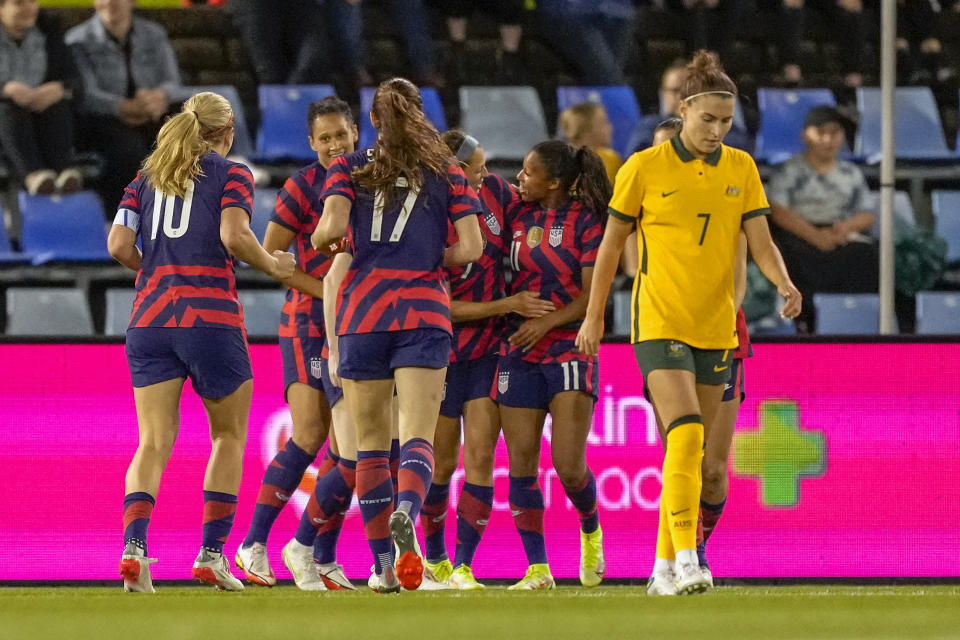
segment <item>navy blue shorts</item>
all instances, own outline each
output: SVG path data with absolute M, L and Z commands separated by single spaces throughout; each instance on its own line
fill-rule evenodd
M 724 391 L 722 399 L 723 402 L 730 401 L 737 397 L 736 395 L 738 391 L 741 403 L 745 398 L 744 377 L 744 359 L 733 359 L 731 367 L 731 374 L 729 379 L 724 385 Z
M 344 335 L 339 338 L 340 362 L 340 377 L 353 380 L 378 380 L 392 378 L 395 369 L 405 367 L 417 367 L 439 369 L 447 367 L 449 363 L 451 337 L 449 333 L 441 329 L 427 328 L 408 330 Z
M 284 395 L 291 384 L 299 382 L 319 391 L 323 391 L 321 376 L 322 351 L 324 343 L 324 337 L 279 337 L 279 343 L 282 359 L 284 383 Z
M 195 390 L 202 398 L 215 399 L 226 397 L 235 391 L 247 380 L 252 378 L 250 359 L 245 336 L 240 328 L 129 328 L 126 334 L 126 353 L 134 387 L 143 387 L 178 378 L 189 378 Z
M 599 377 L 598 359 L 594 357 L 585 360 L 572 360 L 565 362 L 553 362 L 545 364 L 526 362 L 518 355 L 510 355 L 499 358 L 494 399 L 502 406 L 548 410 L 550 402 L 558 393 L 569 391 L 578 391 L 588 394 L 596 401 L 598 397 Z
M 440 415 L 452 418 L 462 417 L 464 404 L 472 400 L 491 396 L 491 392 L 497 369 L 498 361 L 498 355 L 488 355 L 477 359 L 453 362 L 448 366 L 444 388 L 443 398 L 440 408 Z
M 329 370 L 329 360 L 324 357 L 321 361 L 321 380 L 324 393 L 331 408 L 343 398 L 343 391 L 341 387 L 334 386 L 330 379 Z

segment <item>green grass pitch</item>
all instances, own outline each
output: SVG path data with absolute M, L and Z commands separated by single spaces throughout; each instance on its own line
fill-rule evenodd
M 331 638 L 385 638 L 511 640 L 515 638 L 599 640 L 609 638 L 663 639 L 799 639 L 960 638 L 960 586 L 868 586 L 721 587 L 698 597 L 648 598 L 642 588 L 615 586 L 590 590 L 567 587 L 551 592 L 513 593 L 496 587 L 480 593 L 430 592 L 379 596 L 366 590 L 353 593 L 306 593 L 285 585 L 273 589 L 249 588 L 241 594 L 219 593 L 208 587 L 161 587 L 155 596 L 122 593 L 119 587 L 50 587 L 0 588 L 0 638 L 7 640 L 146 638 L 196 639 L 273 638 L 288 640 Z

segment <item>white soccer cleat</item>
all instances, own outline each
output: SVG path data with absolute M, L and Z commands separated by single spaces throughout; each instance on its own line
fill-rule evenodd
M 318 572 L 317 565 L 313 558 L 313 550 L 311 546 L 301 544 L 294 537 L 282 549 L 281 554 L 285 565 L 293 576 L 297 587 L 305 591 L 322 591 L 327 589 Z
M 368 583 L 369 584 L 375 581 L 375 583 L 370 585 L 374 591 L 381 594 L 388 593 L 400 593 L 402 588 L 395 569 L 390 566 L 384 566 L 380 575 L 374 574 Z
M 259 542 L 255 542 L 247 548 L 241 545 L 236 552 L 235 561 L 237 567 L 243 569 L 248 580 L 252 583 L 264 586 L 271 587 L 276 585 L 276 579 L 268 561 L 265 545 Z
M 714 587 L 714 583 L 712 573 L 708 565 L 700 565 L 700 571 L 704 578 L 708 583 L 710 588 Z
M 131 543 L 126 545 L 119 566 L 120 573 L 123 578 L 123 587 L 125 592 L 150 593 L 155 593 L 152 581 L 149 565 L 157 559 L 145 557 L 143 550 Z
M 655 571 L 648 580 L 647 587 L 647 594 L 651 596 L 673 596 L 677 595 L 676 577 L 673 571 L 668 568 Z
M 691 595 L 704 592 L 710 588 L 710 583 L 703 574 L 699 565 L 695 563 L 683 564 L 678 563 L 677 567 L 676 586 L 676 593 L 679 595 Z
M 348 578 L 344 574 L 343 567 L 335 562 L 330 563 L 316 565 L 318 574 L 324 584 L 328 590 L 356 590 L 356 588 Z
M 201 548 L 192 570 L 193 578 L 198 581 L 213 585 L 220 591 L 242 591 L 244 587 L 242 582 L 231 573 L 229 563 L 223 554 Z

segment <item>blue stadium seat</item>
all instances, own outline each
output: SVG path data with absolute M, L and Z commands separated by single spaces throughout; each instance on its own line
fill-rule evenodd
M 282 289 L 241 290 L 238 295 L 243 311 L 246 331 L 249 336 L 276 336 L 278 331 L 281 309 L 285 301 L 286 291 Z
M 267 226 L 273 212 L 279 190 L 271 188 L 264 188 L 255 190 L 254 201 L 254 209 L 250 224 L 251 228 L 259 240 L 263 242 Z
M 836 105 L 835 97 L 829 89 L 788 89 L 758 88 L 757 99 L 761 117 L 760 125 L 757 134 L 755 156 L 757 160 L 771 164 L 778 164 L 804 149 L 801 137 L 805 115 L 812 107 L 820 105 Z
M 261 116 L 261 121 L 256 144 L 257 159 L 266 162 L 296 161 L 305 163 L 316 159 L 316 154 L 309 146 L 306 123 L 307 111 L 310 103 L 335 94 L 333 87 L 329 85 L 260 85 L 258 89 L 258 99 Z
M 13 287 L 6 290 L 6 312 L 7 316 L 6 335 L 87 336 L 94 334 L 91 314 L 85 294 L 79 289 L 44 287 Z
M 106 290 L 106 304 L 104 334 L 108 336 L 123 336 L 128 326 L 136 293 L 135 288 L 130 287 L 126 288 L 112 288 Z
M 633 150 L 628 148 L 631 135 L 642 115 L 633 89 L 628 86 L 595 86 L 591 87 L 561 86 L 557 88 L 558 112 L 584 102 L 597 102 L 603 104 L 613 128 L 612 147 L 624 158 Z
M 837 294 L 815 293 L 812 300 L 816 310 L 816 319 L 817 333 L 832 335 L 867 334 L 877 334 L 879 330 L 879 296 L 875 294 Z
M 960 334 L 960 293 L 920 291 L 916 297 L 916 333 L 921 334 Z
M 360 92 L 360 112 L 357 116 L 359 127 L 359 136 L 358 149 L 363 149 L 371 147 L 376 143 L 377 133 L 370 121 L 369 114 L 372 108 L 376 87 L 363 87 Z M 439 132 L 443 133 L 448 128 L 444 109 L 439 94 L 435 88 L 429 87 L 424 87 L 420 89 L 423 105 L 424 114 Z
M 898 87 L 895 92 L 895 158 L 922 161 L 950 160 L 954 156 L 948 149 L 937 105 L 930 87 Z M 881 89 L 860 87 L 856 91 L 857 107 L 860 114 L 860 122 L 855 139 L 854 154 L 872 164 L 881 161 Z
M 894 191 L 894 235 L 908 231 L 917 226 L 913 205 L 908 193 L 904 191 Z M 881 234 L 880 191 L 870 191 L 872 210 L 876 217 L 876 222 L 871 230 L 867 234 L 879 239 Z
M 543 109 L 537 93 L 533 87 L 521 86 L 502 86 L 496 87 L 464 86 L 459 89 L 461 112 L 461 127 L 475 137 L 485 149 L 488 160 L 501 161 L 517 161 L 523 159 L 532 146 L 549 138 Z
M 960 190 L 933 190 L 931 194 L 932 198 L 932 210 L 935 217 L 936 232 L 947 240 L 947 254 L 946 259 L 948 264 L 960 263 Z
M 18 252 L 12 251 L 10 242 L 7 234 L 2 207 L 0 207 L 0 264 L 25 263 L 30 262 L 29 255 Z
M 207 91 L 219 94 L 229 101 L 234 113 L 234 140 L 231 153 L 248 158 L 254 154 L 254 148 L 241 99 L 235 87 L 231 85 L 193 85 L 183 87 L 184 99 L 201 92 Z
M 24 192 L 19 192 L 19 201 L 22 223 L 21 239 L 24 252 L 31 254 L 33 264 L 42 264 L 53 261 L 96 262 L 113 260 L 107 251 L 104 213 L 100 202 L 92 192 L 83 192 L 58 197 L 32 196 Z

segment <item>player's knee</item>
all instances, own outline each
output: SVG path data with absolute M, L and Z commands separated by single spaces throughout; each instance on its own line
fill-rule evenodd
M 471 471 L 487 475 L 492 474 L 494 463 L 494 453 L 491 451 L 471 451 L 468 447 L 464 454 L 464 466 Z
M 176 433 L 157 433 L 141 439 L 138 447 L 142 456 L 154 459 L 161 459 L 165 460 L 170 457 L 176 438 Z
M 555 468 L 558 478 L 563 485 L 567 487 L 577 487 L 583 482 L 586 471 L 584 464 L 580 461 L 573 463 L 555 462 Z
M 509 461 L 510 475 L 518 477 L 534 475 L 538 475 L 539 460 L 539 456 L 530 452 L 512 452 L 509 457 Z
M 455 458 L 451 460 L 443 459 L 444 460 L 435 459 L 433 481 L 442 483 L 449 481 L 458 466 Z
M 705 457 L 702 468 L 702 476 L 703 484 L 707 486 L 713 486 L 723 482 L 726 475 L 726 460 L 713 460 Z

